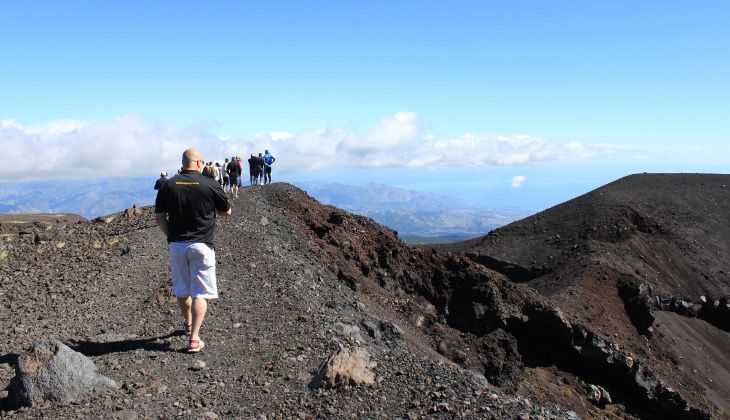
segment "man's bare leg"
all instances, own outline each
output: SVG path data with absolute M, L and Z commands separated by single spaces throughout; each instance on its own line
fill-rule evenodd
M 191 340 L 195 340 L 199 339 L 199 332 L 204 318 L 207 310 L 207 302 L 205 298 L 192 298 L 192 321 Z
M 192 298 L 188 296 L 189 297 L 177 297 L 177 302 L 182 316 L 185 320 L 185 325 L 191 325 L 192 321 L 192 315 L 191 310 Z

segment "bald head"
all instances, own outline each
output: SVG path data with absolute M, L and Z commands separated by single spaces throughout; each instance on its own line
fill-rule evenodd
M 201 153 L 194 148 L 190 148 L 185 150 L 182 156 L 182 165 L 184 170 L 194 170 L 201 171 L 204 165 L 204 161 Z

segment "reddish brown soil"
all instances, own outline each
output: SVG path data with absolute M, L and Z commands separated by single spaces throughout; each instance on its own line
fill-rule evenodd
M 668 296 L 699 303 L 701 295 L 710 300 L 730 297 L 730 175 L 690 174 L 641 174 L 627 177 L 548 210 L 496 230 L 481 238 L 455 244 L 441 245 L 439 249 L 469 256 L 511 276 L 513 280 L 524 282 L 555 302 L 572 322 L 579 322 L 647 361 L 659 377 L 691 402 L 723 417 L 730 409 L 730 391 L 729 332 L 702 320 L 656 310 L 652 336 L 641 335 L 632 322 L 617 288 L 617 282 L 628 280 L 649 284 L 651 296 Z

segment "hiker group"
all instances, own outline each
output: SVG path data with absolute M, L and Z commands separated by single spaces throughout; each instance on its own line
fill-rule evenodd
M 223 164 L 216 162 L 207 162 L 202 170 L 202 174 L 216 180 L 227 194 L 238 197 L 238 189 L 243 187 L 243 175 L 244 167 L 243 162 L 240 156 L 233 156 L 230 158 L 225 158 Z M 252 154 L 248 160 L 249 176 L 250 185 L 264 185 L 272 182 L 271 174 L 272 170 L 272 166 L 276 159 L 267 149 L 263 154 L 258 152 L 258 156 Z M 167 177 L 167 173 L 163 172 L 154 189 L 159 189 L 159 183 L 164 181 Z
M 221 166 L 218 162 L 214 165 L 210 161 L 203 170 L 203 174 L 218 180 L 225 192 L 237 196 L 238 189 L 243 187 L 243 164 L 240 156 L 233 156 L 229 159 L 227 157 Z M 275 158 L 267 149 L 264 154 L 259 153 L 256 157 L 253 153 L 248 160 L 249 178 L 250 185 L 263 185 L 271 183 L 271 171 Z

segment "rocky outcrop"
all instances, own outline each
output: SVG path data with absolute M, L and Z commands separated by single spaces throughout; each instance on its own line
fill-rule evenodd
M 503 274 L 508 277 L 511 281 L 519 283 L 526 282 L 534 279 L 550 272 L 550 269 L 543 267 L 524 267 L 518 264 L 500 260 L 487 255 L 483 255 L 478 253 L 469 252 L 464 255 L 473 261 L 499 273 Z
M 652 313 L 653 303 L 651 296 L 651 288 L 648 283 L 639 280 L 632 277 L 620 279 L 617 283 L 617 290 L 624 303 L 625 310 L 631 321 L 640 334 L 650 337 L 653 331 L 651 327 L 655 319 Z
M 16 376 L 11 382 L 9 388 L 9 398 L 11 405 L 22 406 L 29 406 L 39 401 L 47 400 L 60 403 L 70 403 L 96 396 L 105 391 L 118 389 L 116 383 L 112 380 L 98 373 L 96 366 L 89 358 L 71 349 L 59 341 L 45 340 L 36 340 L 30 349 L 19 357 L 16 368 Z
M 655 318 L 652 312 L 656 310 L 673 312 L 687 317 L 703 319 L 716 327 L 726 331 L 730 331 L 730 303 L 727 297 L 718 298 L 709 298 L 701 295 L 698 302 L 669 295 L 656 294 L 648 283 L 639 279 L 629 276 L 617 281 L 617 290 L 624 303 L 626 311 L 634 325 L 641 334 L 650 337 L 653 331 L 652 326 Z
M 313 381 L 313 386 L 322 386 L 326 388 L 334 388 L 344 386 L 366 386 L 375 384 L 375 376 L 372 370 L 378 364 L 370 360 L 370 355 L 368 351 L 361 347 L 355 347 L 353 348 L 338 348 L 323 364 Z
M 674 312 L 684 316 L 702 319 L 715 326 L 725 331 L 730 331 L 730 302 L 727 297 L 717 298 L 708 298 L 705 296 L 700 296 L 698 301 L 693 301 L 672 296 L 655 296 L 653 302 L 656 309 L 661 310 Z
M 519 378 L 523 375 L 524 365 L 522 361 L 522 356 L 519 351 L 517 341 L 514 337 L 500 328 L 482 337 L 478 341 L 479 349 L 480 353 L 491 356 L 482 358 L 482 364 L 484 371 L 484 375 L 493 383 L 500 386 L 519 381 Z
M 703 296 L 701 297 L 702 305 L 699 314 L 700 318 L 705 320 L 723 330 L 730 332 L 730 299 L 727 297 L 723 297 L 719 299 L 708 299 Z
M 715 298 L 702 296 L 696 301 L 665 294 L 656 293 L 650 284 L 633 276 L 623 276 L 623 278 L 617 281 L 617 290 L 624 303 L 626 312 L 639 333 L 650 337 L 653 332 L 652 325 L 656 319 L 652 312 L 657 310 L 673 312 L 687 317 L 703 319 L 716 327 L 726 331 L 730 331 L 730 303 L 727 297 Z
M 580 326 L 574 326 L 574 332 L 573 343 L 574 351 L 559 362 L 568 370 L 573 370 L 579 373 L 585 378 L 600 383 L 604 388 L 617 390 L 623 394 L 623 398 L 636 404 L 640 401 L 643 408 L 638 411 L 643 416 L 672 419 L 710 419 L 710 414 L 703 410 L 691 407 L 681 395 L 657 378 L 650 368 L 631 355 L 624 352 L 618 347 Z

